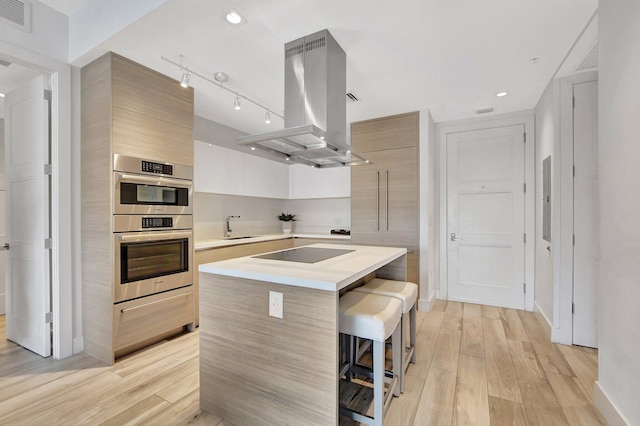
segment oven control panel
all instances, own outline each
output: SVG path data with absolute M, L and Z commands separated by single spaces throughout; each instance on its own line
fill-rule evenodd
M 153 162 L 142 160 L 142 167 L 141 171 L 143 172 L 160 174 L 169 175 L 173 175 L 173 166 L 169 164 L 165 164 Z
M 142 220 L 142 229 L 165 228 L 173 228 L 173 217 L 144 217 L 140 220 Z

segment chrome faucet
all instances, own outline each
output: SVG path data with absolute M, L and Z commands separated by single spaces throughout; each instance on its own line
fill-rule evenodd
M 230 219 L 235 218 L 240 218 L 240 216 L 232 215 L 226 217 L 226 237 L 230 237 L 231 235 L 232 230 L 230 227 Z

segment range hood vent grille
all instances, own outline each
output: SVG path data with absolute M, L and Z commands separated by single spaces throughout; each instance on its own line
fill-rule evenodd
M 319 37 L 317 39 L 305 42 L 305 51 L 308 52 L 313 50 L 316 49 L 325 47 L 325 37 Z
M 305 44 L 301 43 L 298 45 L 296 45 L 286 49 L 285 56 L 285 58 L 289 58 L 296 55 L 300 55 L 304 53 L 304 45 Z
M 244 136 L 237 139 L 237 143 L 268 154 L 291 163 L 305 164 L 320 168 L 366 164 L 370 163 L 360 155 L 351 151 L 346 141 L 346 54 L 327 29 L 298 39 L 285 44 L 284 49 L 285 87 L 285 100 L 284 129 L 263 134 Z

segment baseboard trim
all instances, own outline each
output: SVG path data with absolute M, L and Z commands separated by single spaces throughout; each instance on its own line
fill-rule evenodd
M 550 341 L 551 339 L 552 326 L 550 321 L 542 311 L 537 303 L 538 302 L 534 302 L 534 313 L 539 323 L 542 327 L 547 337 Z
M 433 307 L 435 303 L 436 298 L 435 291 L 431 296 L 426 299 L 419 299 L 418 302 L 418 310 L 422 312 L 430 312 Z
M 73 355 L 83 352 L 84 348 L 83 347 L 83 337 L 81 336 L 73 339 L 72 345 L 72 349 Z
M 630 423 L 626 421 L 622 415 L 599 384 L 597 380 L 594 384 L 594 404 L 599 410 L 601 414 L 610 426 L 628 426 Z

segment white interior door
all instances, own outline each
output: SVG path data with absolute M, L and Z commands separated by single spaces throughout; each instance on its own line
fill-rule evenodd
M 575 237 L 574 254 L 574 274 L 573 297 L 574 308 L 573 323 L 573 343 L 581 346 L 597 347 L 597 301 L 596 294 L 598 270 L 598 228 L 598 176 L 597 172 L 598 144 L 598 86 L 596 81 L 574 85 L 574 163 L 575 167 L 574 186 L 574 233 Z
M 4 152 L 4 119 L 0 118 L 0 315 L 4 315 L 6 312 L 6 297 L 5 274 L 6 251 L 5 247 L 6 241 L 6 217 L 5 210 L 6 202 Z
M 46 99 L 47 80 L 44 75 L 7 94 L 5 98 L 5 163 L 7 198 L 7 239 L 10 245 L 6 265 L 7 310 L 6 329 L 7 338 L 42 356 L 51 356 L 51 326 L 47 314 L 51 311 L 50 250 L 46 248 L 45 240 L 49 238 L 50 222 L 49 204 L 50 188 L 49 176 L 45 172 L 45 165 L 49 165 L 49 103 Z
M 525 253 L 524 248 L 524 181 L 524 126 L 518 125 L 448 134 L 446 142 L 447 156 L 447 183 L 448 299 L 454 300 L 523 309 L 525 305 L 524 282 Z

